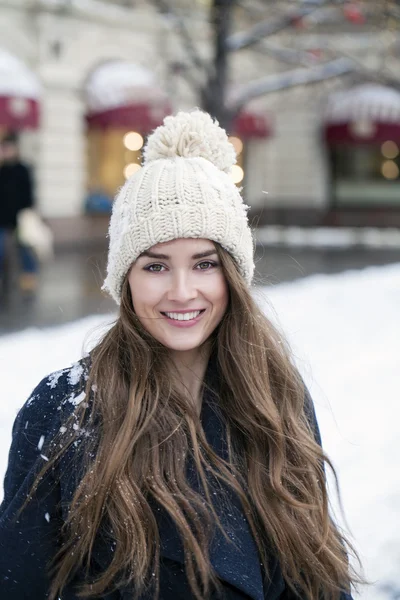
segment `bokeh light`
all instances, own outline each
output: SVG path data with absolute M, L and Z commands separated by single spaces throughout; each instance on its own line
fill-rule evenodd
M 231 172 L 231 176 L 233 180 L 234 183 L 237 184 L 241 182 L 243 180 L 244 176 L 244 170 L 238 165 L 234 165 L 232 168 Z
M 389 140 L 383 143 L 381 147 L 381 152 L 384 157 L 388 159 L 392 159 L 396 158 L 399 154 L 399 148 L 397 144 L 393 141 Z
M 240 155 L 243 149 L 243 143 L 241 139 L 235 136 L 229 136 L 229 142 L 233 145 L 237 156 Z
M 394 180 L 392 179 L 397 179 L 399 175 L 399 168 L 395 162 L 391 160 L 388 160 L 383 162 L 381 169 L 382 175 L 387 179 Z
M 126 165 L 124 169 L 124 173 L 125 179 L 127 179 L 133 175 L 136 172 L 141 169 L 141 166 L 139 164 L 135 163 L 131 163 L 127 165 Z
M 137 151 L 141 149 L 143 145 L 144 141 L 142 136 L 139 133 L 132 131 L 124 135 L 123 142 L 126 148 L 129 150 L 133 151 Z

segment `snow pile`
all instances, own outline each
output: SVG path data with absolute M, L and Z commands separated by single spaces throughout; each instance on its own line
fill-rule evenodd
M 275 225 L 269 225 L 258 228 L 255 232 L 257 243 L 273 246 L 294 247 L 346 248 L 353 247 L 359 247 L 385 249 L 396 249 L 400 248 L 400 229 L 392 227 L 385 228 L 367 227 L 312 227 L 308 228 L 304 227 Z
M 149 103 L 153 106 L 158 101 L 166 102 L 166 95 L 157 84 L 156 78 L 152 71 L 136 63 L 118 60 L 110 60 L 96 68 L 89 78 L 85 87 L 86 103 L 90 113 L 95 113 L 119 107 L 128 106 L 132 104 Z
M 291 283 L 257 290 L 255 294 L 267 313 L 280 324 L 289 338 L 299 367 L 311 391 L 315 403 L 325 449 L 333 460 L 338 472 L 347 521 L 364 564 L 367 578 L 377 582 L 375 587 L 361 591 L 363 600 L 387 600 L 396 598 L 400 592 L 400 479 L 398 472 L 400 453 L 398 440 L 400 408 L 399 396 L 400 282 L 400 264 L 331 276 L 319 275 Z M 85 348 L 90 347 L 112 319 L 113 315 L 86 319 L 72 324 L 42 331 L 33 329 L 0 338 L 0 352 L 3 400 L 0 406 L 0 476 L 5 470 L 12 422 L 18 409 L 44 375 L 75 362 L 82 355 L 82 344 L 88 331 L 93 332 Z
M 325 450 L 331 457 L 338 472 L 346 517 L 369 580 L 377 581 L 376 587 L 363 591 L 362 597 L 375 600 L 400 598 L 400 553 L 400 477 L 397 472 L 400 459 L 398 419 L 400 415 L 399 395 L 400 373 L 399 345 L 400 335 L 400 264 L 380 268 L 369 268 L 359 272 L 348 272 L 334 276 L 320 275 L 264 290 L 273 304 L 273 310 L 259 293 L 259 301 L 264 304 L 266 313 L 277 320 L 289 338 L 299 366 L 313 396 Z M 392 584 L 396 592 L 392 595 L 388 592 Z M 382 588 L 387 585 L 387 594 Z
M 22 61 L 5 50 L 1 49 L 0 52 L 0 95 L 21 98 L 39 99 L 40 94 L 40 85 L 37 77 Z

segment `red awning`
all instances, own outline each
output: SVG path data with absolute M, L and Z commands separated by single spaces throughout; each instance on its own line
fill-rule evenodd
M 39 101 L 40 87 L 36 76 L 25 66 L 23 62 L 5 51 L 0 50 L 0 126 L 11 129 L 37 128 L 39 124 Z
M 32 99 L 17 97 L 12 97 L 0 96 L 0 126 L 13 130 L 30 129 L 36 129 L 39 124 L 39 105 L 37 101 Z
M 232 128 L 232 132 L 242 138 L 248 139 L 255 138 L 269 138 L 272 134 L 272 128 L 270 120 L 265 115 L 248 111 L 241 111 L 234 121 Z
M 329 145 L 346 144 L 366 144 L 381 143 L 388 140 L 400 141 L 400 91 L 376 84 L 364 84 L 354 88 L 336 93 L 329 99 L 324 112 L 324 138 Z
M 128 106 L 121 106 L 95 113 L 86 115 L 86 120 L 89 127 L 98 128 L 128 128 L 143 134 L 150 132 L 163 122 L 164 117 L 171 113 L 168 105 L 154 108 L 148 104 L 140 103 L 142 104 L 132 104 Z
M 89 127 L 104 128 L 109 128 L 116 127 L 123 128 L 127 127 L 144 134 L 151 131 L 161 124 L 165 116 L 171 113 L 171 108 L 169 104 L 165 103 L 161 106 L 154 107 L 148 104 L 142 103 L 118 107 L 91 114 L 87 114 L 86 119 Z M 265 117 L 247 112 L 242 112 L 235 120 L 232 126 L 232 133 L 244 139 L 259 138 L 268 138 L 272 133 L 272 129 L 270 123 Z
M 121 61 L 108 61 L 96 69 L 88 79 L 85 90 L 87 105 L 86 119 L 89 127 L 104 128 L 110 128 L 114 127 L 129 128 L 145 134 L 149 132 L 162 123 L 163 119 L 172 111 L 167 96 L 157 85 L 154 75 L 142 66 L 133 63 Z

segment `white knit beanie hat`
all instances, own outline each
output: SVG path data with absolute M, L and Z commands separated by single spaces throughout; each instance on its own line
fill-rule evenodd
M 141 253 L 158 243 L 180 238 L 202 238 L 217 242 L 233 256 L 246 282 L 250 285 L 254 271 L 253 240 L 247 217 L 247 207 L 229 174 L 236 161 L 235 151 L 225 132 L 208 114 L 198 110 L 187 113 L 183 112 L 164 118 L 164 125 L 158 127 L 148 139 L 144 152 L 143 167 L 128 179 L 117 195 L 113 207 L 109 230 L 109 247 L 107 275 L 102 289 L 107 291 L 119 305 L 123 281 L 131 266 Z

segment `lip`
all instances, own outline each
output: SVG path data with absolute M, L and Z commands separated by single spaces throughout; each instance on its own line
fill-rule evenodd
M 195 325 L 203 316 L 206 310 L 207 309 L 196 309 L 202 311 L 198 316 L 192 319 L 185 321 L 181 320 L 181 321 L 174 319 L 169 318 L 163 311 L 161 313 L 164 319 L 171 325 L 175 327 L 182 328 L 191 327 Z M 195 312 L 194 308 L 189 310 L 173 311 L 167 311 L 181 314 L 185 314 L 191 312 Z

